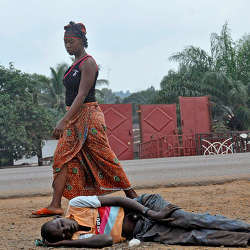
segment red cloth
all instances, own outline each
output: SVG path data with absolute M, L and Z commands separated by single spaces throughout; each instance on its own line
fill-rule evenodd
M 67 125 L 64 130 L 63 136 L 59 141 L 54 156 L 53 170 L 55 179 L 59 175 L 62 167 L 67 167 L 67 177 L 66 184 L 63 194 L 66 199 L 71 199 L 77 196 L 86 195 L 96 195 L 105 194 L 114 191 L 131 189 L 130 184 L 122 167 L 116 156 L 110 147 L 106 132 L 106 127 L 103 113 L 97 103 L 85 103 L 80 111 Z

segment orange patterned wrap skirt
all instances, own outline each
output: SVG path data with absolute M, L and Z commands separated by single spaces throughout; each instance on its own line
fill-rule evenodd
M 64 130 L 63 135 L 59 140 L 57 146 L 54 156 L 53 169 L 54 179 L 59 175 L 62 168 L 67 167 L 67 177 L 63 195 L 66 199 L 71 199 L 77 196 L 86 195 L 99 195 L 121 190 L 127 190 L 132 189 L 124 171 L 116 156 L 110 147 L 107 136 L 104 115 L 99 106 L 96 102 L 83 104 L 80 112 L 67 124 Z

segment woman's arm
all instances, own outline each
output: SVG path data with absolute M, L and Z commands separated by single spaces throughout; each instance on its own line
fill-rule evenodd
M 94 235 L 88 238 L 81 239 L 75 240 L 65 240 L 54 243 L 47 243 L 47 247 L 63 247 L 61 246 L 68 247 L 78 247 L 97 248 L 101 248 L 111 246 L 113 245 L 113 241 L 111 236 L 104 234 L 97 234 L 99 235 Z
M 129 198 L 121 197 L 111 197 L 99 196 L 98 198 L 101 204 L 101 206 L 118 206 L 123 207 L 123 208 L 132 210 L 145 216 L 155 220 L 161 220 L 167 217 L 174 211 L 178 209 L 180 209 L 176 206 L 171 204 L 167 206 L 163 209 L 159 211 L 155 211 L 148 208 L 144 206 L 135 200 Z
M 79 110 L 84 102 L 85 99 L 90 90 L 94 83 L 96 75 L 96 64 L 93 58 L 88 58 L 80 67 L 81 74 L 81 78 L 78 93 L 72 104 L 70 108 L 64 116 L 57 124 L 55 130 L 54 128 L 53 136 L 57 138 L 61 136 L 63 132 L 63 130 L 68 121 L 70 121 Z

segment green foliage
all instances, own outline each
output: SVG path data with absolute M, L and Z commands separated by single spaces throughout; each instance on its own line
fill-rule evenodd
M 96 82 L 96 87 L 97 87 L 95 91 L 96 96 L 95 94 L 96 99 L 100 104 L 109 103 L 113 103 L 112 100 L 106 100 L 110 98 L 113 93 L 111 92 L 113 91 L 107 88 L 105 88 L 99 89 L 99 88 L 104 85 L 108 86 L 109 85 L 109 81 L 105 79 L 98 79 Z M 99 70 L 101 69 L 100 65 L 98 66 Z
M 105 88 L 103 88 L 99 91 L 101 92 L 96 92 L 96 97 L 99 103 L 104 104 L 111 104 L 120 103 L 121 101 L 121 99 L 113 93 L 111 89 Z
M 145 90 L 133 93 L 127 97 L 125 97 L 122 101 L 122 103 L 132 103 L 132 109 L 133 119 L 133 123 L 139 123 L 139 118 L 137 113 L 139 109 L 139 105 L 146 104 L 153 104 L 155 101 L 157 94 L 158 96 L 158 90 L 157 92 L 153 86 Z
M 37 155 L 41 150 L 41 146 L 42 140 L 50 136 L 52 131 L 53 117 L 50 111 L 39 105 L 37 96 L 40 94 L 40 83 L 38 80 L 39 76 L 26 74 L 16 69 L 12 66 L 8 69 L 0 66 L 0 125 L 1 129 L 0 140 L 0 150 L 13 159 L 18 159 L 24 156 L 28 156 Z M 3 159 L 2 163 L 4 163 Z
M 109 85 L 109 81 L 105 79 L 98 79 L 96 82 L 96 86 L 99 87 L 104 85 L 108 86 Z
M 153 86 L 145 90 L 133 93 L 129 96 L 125 98 L 124 98 L 122 102 L 125 103 L 143 104 L 150 104 L 154 103 L 155 98 L 158 93 Z
M 65 112 L 65 89 L 63 85 L 63 80 L 64 74 L 68 66 L 66 63 L 60 63 L 62 64 L 58 64 L 55 68 L 51 67 L 50 66 L 51 75 L 50 79 L 45 77 L 39 79 L 42 84 L 41 89 L 39 96 L 39 103 L 40 103 L 47 108 L 48 108 L 53 112 L 55 113 L 56 119 L 57 120 L 58 120 L 62 117 Z
M 169 71 L 167 76 L 165 76 L 161 82 L 161 88 L 155 102 L 158 103 L 165 103 L 178 102 L 178 96 L 194 96 L 209 95 L 212 103 L 212 110 L 213 118 L 217 120 L 223 121 L 225 126 L 232 130 L 246 130 L 250 128 L 250 114 L 249 110 L 250 98 L 250 36 L 245 36 L 235 43 L 231 37 L 230 31 L 225 23 L 220 34 L 213 33 L 210 38 L 211 48 L 210 54 L 200 48 L 191 46 L 172 56 L 170 59 L 179 63 L 179 67 L 178 71 Z
M 129 90 L 125 91 L 127 92 L 123 91 L 120 91 L 114 92 L 114 94 L 122 99 L 123 99 L 131 95 L 131 94 Z

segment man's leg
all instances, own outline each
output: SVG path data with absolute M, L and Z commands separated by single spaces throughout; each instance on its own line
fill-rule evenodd
M 221 215 L 211 215 L 207 213 L 206 214 L 202 214 L 186 212 L 180 209 L 173 212 L 170 217 L 174 218 L 174 221 L 170 222 L 171 225 L 189 229 L 200 229 L 198 228 L 207 229 L 213 229 L 229 231 L 244 232 L 250 232 L 250 224 L 248 224 L 244 222 L 239 220 L 231 219 L 225 217 Z
M 225 231 L 221 230 L 201 229 L 196 229 L 190 230 L 177 227 L 171 227 L 171 230 L 164 234 L 164 232 L 160 233 L 155 240 L 161 242 L 165 244 L 174 245 L 188 245 L 211 246 L 225 246 L 246 247 L 249 242 L 250 237 L 250 233 L 240 232 Z

